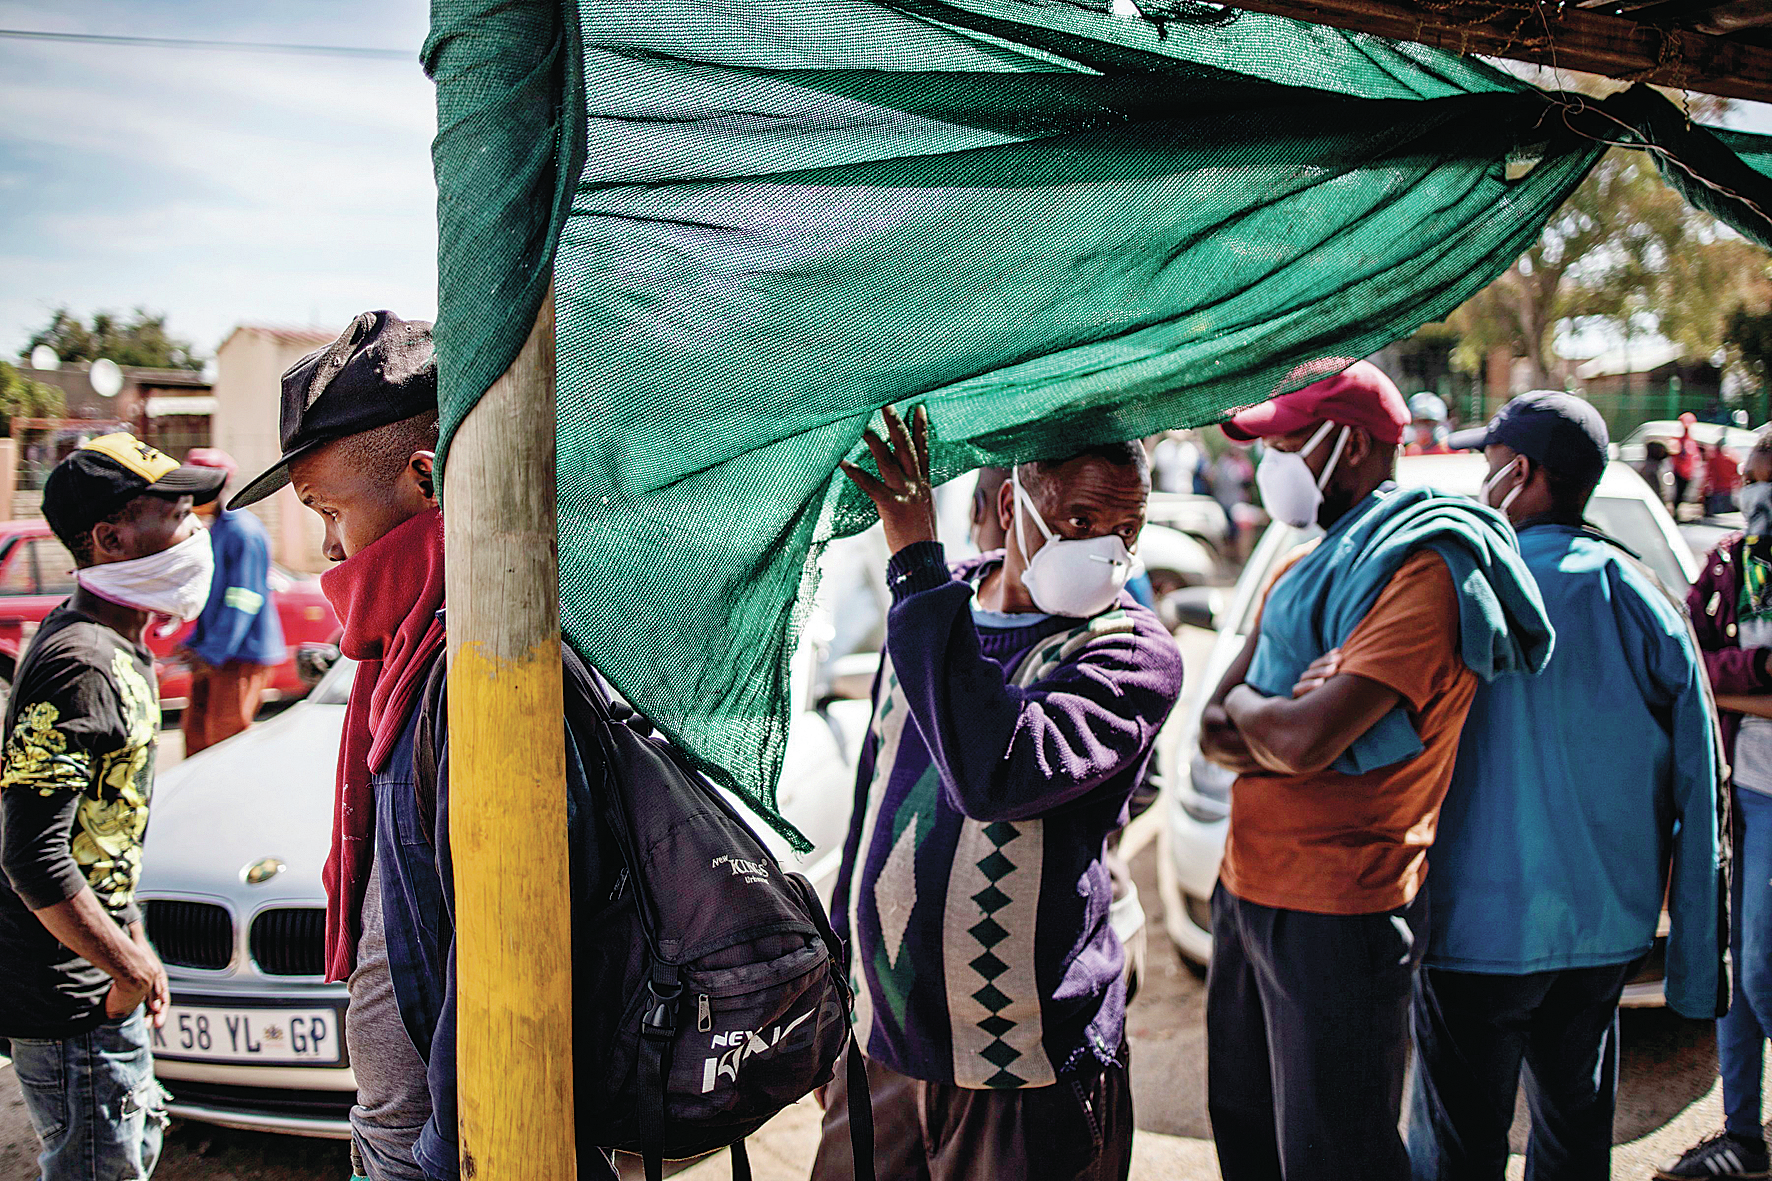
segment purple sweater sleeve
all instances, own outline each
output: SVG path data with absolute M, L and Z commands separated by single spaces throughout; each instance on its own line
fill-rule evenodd
M 982 654 L 970 610 L 972 588 L 949 575 L 938 543 L 918 543 L 895 555 L 888 573 L 895 601 L 888 615 L 887 648 L 911 714 L 934 759 L 950 802 L 969 818 L 985 822 L 1036 817 L 1076 799 L 1143 760 L 1179 695 L 1182 683 L 1181 656 L 1173 640 L 1149 612 L 1137 611 L 1135 632 L 1102 637 L 1028 689 L 1010 686 L 1002 668 Z
M 1736 603 L 1739 593 L 1739 536 L 1722 541 L 1705 560 L 1704 569 L 1689 591 L 1687 604 L 1713 690 L 1723 694 L 1747 694 L 1763 692 L 1772 687 L 1772 678 L 1768 677 L 1766 648 L 1741 648 L 1736 631 Z

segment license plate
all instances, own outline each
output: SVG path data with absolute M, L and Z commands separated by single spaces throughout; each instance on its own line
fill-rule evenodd
M 323 1065 L 337 1064 L 341 1060 L 342 1015 L 335 1009 L 212 1008 L 174 1004 L 167 1007 L 165 1024 L 153 1032 L 153 1051 L 158 1056 L 183 1059 Z

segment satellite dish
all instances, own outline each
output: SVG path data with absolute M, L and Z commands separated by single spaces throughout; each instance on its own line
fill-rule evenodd
M 108 399 L 120 392 L 124 383 L 123 375 L 116 363 L 108 359 L 102 358 L 93 362 L 89 374 L 89 381 L 96 393 L 100 396 Z
M 32 349 L 30 355 L 30 364 L 32 368 L 40 370 L 55 370 L 60 368 L 60 359 L 52 347 L 46 344 L 39 344 Z

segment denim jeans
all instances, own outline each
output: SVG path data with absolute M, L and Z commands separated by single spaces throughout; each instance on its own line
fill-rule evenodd
M 1408 1141 L 1416 1181 L 1502 1181 L 1508 1157 L 1508 1139 L 1524 1065 L 1532 1128 L 1526 1155 L 1525 1178 L 1605 1181 L 1609 1176 L 1619 1056 L 1617 1007 L 1633 965 L 1623 964 L 1514 975 L 1478 974 L 1424 967 L 1417 985 L 1413 1020 L 1417 1057 Z
M 1734 793 L 1735 862 L 1731 884 L 1731 954 L 1733 982 L 1730 1009 L 1717 1023 L 1717 1045 L 1727 1131 L 1757 1139 L 1762 1135 L 1762 1069 L 1765 1040 L 1772 1030 L 1772 952 L 1772 795 L 1738 787 Z
M 72 1038 L 53 1040 L 12 1038 L 12 1061 L 30 1119 L 42 1149 L 38 1162 L 42 1181 L 143 1181 L 151 1175 L 159 1156 L 166 1122 L 165 1095 L 155 1079 L 144 1010 L 140 1008 L 126 1018 L 108 1021 Z

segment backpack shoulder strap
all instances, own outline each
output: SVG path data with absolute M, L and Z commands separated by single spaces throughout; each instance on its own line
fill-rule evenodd
M 447 653 L 444 649 L 434 657 L 418 702 L 418 714 L 413 744 L 414 782 L 417 807 L 427 835 L 434 835 L 437 814 L 436 793 L 441 740 L 447 733 L 447 707 L 446 703 Z

